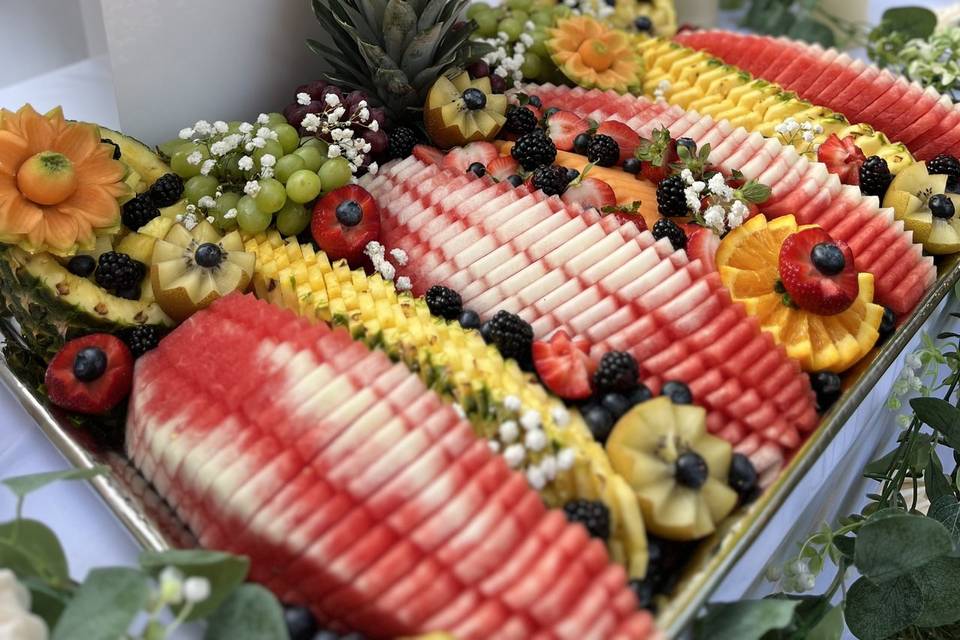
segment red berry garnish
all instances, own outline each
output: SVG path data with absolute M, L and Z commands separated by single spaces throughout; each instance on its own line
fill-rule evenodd
M 380 212 L 377 203 L 369 192 L 357 185 L 348 185 L 330 192 L 319 200 L 314 207 L 311 225 L 311 232 L 314 239 L 320 247 L 332 260 L 345 259 L 352 264 L 357 264 L 363 259 L 363 252 L 367 244 L 378 239 L 380 232 Z
M 94 334 L 67 342 L 50 363 L 46 371 L 45 384 L 49 399 L 54 405 L 72 412 L 93 415 L 105 414 L 114 408 L 129 394 L 132 384 L 134 359 L 128 347 L 120 338 L 107 334 Z
M 851 248 L 844 242 L 833 238 L 822 228 L 810 228 L 795 233 L 787 237 L 781 247 L 779 257 L 779 270 L 781 281 L 786 292 L 797 307 L 822 315 L 832 315 L 844 311 L 855 301 L 859 293 L 858 277 Z

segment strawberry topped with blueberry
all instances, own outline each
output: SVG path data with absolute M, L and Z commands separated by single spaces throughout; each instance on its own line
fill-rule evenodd
M 380 213 L 378 205 L 369 192 L 356 185 L 348 185 L 335 190 L 318 200 L 314 208 L 311 229 L 314 240 L 333 260 L 345 259 L 353 265 L 362 259 L 364 249 L 368 243 L 378 239 L 380 232 Z
M 120 338 L 107 334 L 95 334 L 69 341 L 48 365 L 44 381 L 49 399 L 54 405 L 72 412 L 91 415 L 102 415 L 112 410 L 129 394 L 132 384 L 134 358 L 129 348 Z
M 859 293 L 858 275 L 850 247 L 844 242 L 833 238 L 822 228 L 809 228 L 788 236 L 781 246 L 779 257 L 779 272 L 783 286 L 793 303 L 800 308 L 822 315 L 834 315 L 842 312 L 852 305 Z

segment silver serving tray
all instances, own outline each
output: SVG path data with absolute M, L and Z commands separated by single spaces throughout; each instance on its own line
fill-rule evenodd
M 938 266 L 939 278 L 912 314 L 882 348 L 878 349 L 845 378 L 846 391 L 777 479 L 758 500 L 726 521 L 720 531 L 702 543 L 671 595 L 659 603 L 658 624 L 670 637 L 676 637 L 687 627 L 725 575 L 749 547 L 793 489 L 872 390 L 877 382 L 960 279 L 960 255 L 941 260 Z M 90 481 L 105 503 L 144 549 L 161 550 L 196 546 L 197 542 L 164 501 L 123 454 L 98 444 L 87 432 L 73 424 L 68 417 L 48 404 L 41 394 L 16 376 L 4 359 L 0 356 L 0 379 L 71 465 L 82 469 L 104 464 L 112 470 L 111 474 L 97 477 Z

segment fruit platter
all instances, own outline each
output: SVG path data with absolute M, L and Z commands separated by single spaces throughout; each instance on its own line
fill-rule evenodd
M 840 53 L 788 40 L 716 31 L 678 30 L 671 2 L 510 0 L 496 6 L 459 0 L 391 2 L 315 0 L 317 65 L 284 99 L 241 121 L 197 119 L 154 148 L 122 132 L 69 118 L 69 105 L 42 114 L 29 105 L 0 111 L 0 313 L 5 341 L 0 377 L 73 465 L 113 471 L 92 481 L 110 507 L 147 549 L 200 546 L 249 557 L 253 579 L 330 631 L 382 639 L 434 633 L 453 638 L 662 638 L 682 629 L 960 278 L 960 111 L 944 96 Z

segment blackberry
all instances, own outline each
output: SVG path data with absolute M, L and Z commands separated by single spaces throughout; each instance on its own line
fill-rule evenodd
M 892 309 L 885 307 L 882 319 L 878 330 L 879 334 L 878 343 L 882 343 L 889 339 L 896 329 L 896 316 Z
M 411 155 L 414 147 L 417 143 L 417 138 L 415 132 L 411 129 L 407 127 L 396 127 L 389 136 L 388 145 L 388 157 L 392 159 L 397 158 L 405 158 Z
M 878 156 L 869 156 L 861 166 L 859 174 L 860 189 L 863 194 L 876 196 L 882 200 L 891 181 L 892 177 L 886 160 Z
M 671 220 L 666 218 L 662 218 L 653 225 L 652 234 L 656 239 L 668 238 L 675 250 L 685 249 L 687 242 L 687 238 L 682 229 Z
M 101 143 L 108 144 L 112 145 L 114 149 L 112 156 L 113 160 L 119 160 L 122 154 L 119 147 L 116 143 L 109 139 L 105 138 L 101 138 L 100 141 Z
M 134 357 L 137 358 L 157 347 L 163 335 L 162 331 L 159 327 L 151 325 L 138 325 L 134 327 L 123 331 L 120 336 L 130 349 Z
M 511 105 L 508 109 L 506 115 L 506 121 L 503 128 L 508 132 L 520 135 L 532 132 L 537 128 L 538 122 L 536 116 L 533 111 L 526 107 Z
M 532 178 L 532 184 L 535 189 L 541 189 L 547 196 L 562 195 L 566 190 L 570 180 L 566 168 L 552 165 L 538 167 L 533 173 Z
M 454 320 L 458 318 L 463 310 L 462 301 L 460 294 L 453 290 L 443 286 L 435 285 L 428 289 L 424 297 L 427 304 L 432 314 L 450 320 Z
M 810 374 L 810 382 L 816 396 L 816 406 L 818 413 L 824 413 L 834 404 L 839 397 L 842 391 L 840 378 L 837 374 L 829 372 L 819 372 Z
M 179 201 L 183 194 L 184 188 L 183 180 L 176 173 L 167 173 L 156 180 L 147 192 L 150 198 L 157 207 L 167 207 L 172 205 Z
M 658 184 L 656 194 L 659 213 L 663 216 L 670 217 L 687 216 L 688 210 L 685 194 L 686 184 L 681 176 L 675 175 L 666 178 Z
M 535 130 L 520 137 L 511 149 L 511 156 L 518 161 L 525 170 L 532 171 L 540 166 L 552 164 L 556 158 L 557 150 L 552 140 L 542 130 Z
M 593 404 L 586 407 L 582 413 L 584 420 L 588 427 L 595 441 L 602 445 L 605 444 L 614 426 L 614 419 L 609 410 L 602 405 Z
M 614 166 L 619 162 L 620 150 L 618 143 L 612 137 L 602 134 L 598 134 L 593 136 L 588 145 L 587 144 L 586 154 L 588 161 L 602 167 L 610 167 Z
M 67 264 L 68 271 L 74 275 L 86 278 L 93 274 L 96 268 L 96 261 L 92 256 L 86 255 L 76 255 L 71 258 Z
M 617 351 L 609 351 L 602 356 L 598 367 L 593 377 L 594 386 L 598 393 L 606 393 L 613 392 L 629 394 L 637 389 L 639 382 L 639 369 L 636 359 L 628 353 Z
M 138 288 L 146 273 L 145 265 L 125 254 L 109 251 L 100 256 L 95 274 L 95 280 L 99 286 L 111 292 L 116 292 Z
M 125 203 L 122 208 L 122 221 L 125 226 L 132 231 L 136 231 L 161 214 L 148 192 L 137 196 Z
M 501 309 L 480 329 L 485 331 L 489 341 L 496 346 L 504 358 L 513 358 L 519 361 L 525 361 L 530 358 L 533 339 L 533 330 L 530 324 L 526 322 L 516 315 Z
M 606 541 L 610 536 L 610 516 L 608 507 L 602 501 L 586 500 L 571 500 L 564 505 L 564 513 L 568 521 L 582 524 L 591 536 Z
M 926 163 L 927 169 L 930 174 L 939 174 L 948 176 L 948 187 L 955 188 L 960 178 L 960 161 L 955 157 L 945 154 L 941 154 Z

